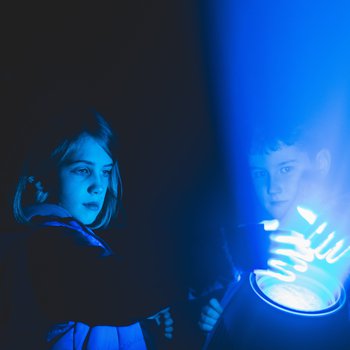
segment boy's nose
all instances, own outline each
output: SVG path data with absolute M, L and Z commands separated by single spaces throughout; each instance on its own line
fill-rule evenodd
M 268 179 L 268 184 L 267 189 L 269 194 L 277 194 L 282 192 L 282 189 L 281 182 L 277 179 L 273 177 L 270 177 L 269 181 Z

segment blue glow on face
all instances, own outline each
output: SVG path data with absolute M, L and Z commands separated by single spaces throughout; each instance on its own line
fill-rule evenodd
M 109 182 L 110 174 L 113 164 L 112 160 L 102 147 L 90 136 L 83 136 L 78 142 L 78 146 L 76 151 L 72 153 L 68 160 L 59 168 L 59 204 L 69 212 L 75 218 L 84 224 L 88 225 L 93 223 L 103 207 L 105 197 Z
M 300 193 L 301 184 L 304 178 L 304 174 L 311 171 L 314 165 L 306 151 L 295 145 L 281 145 L 280 149 L 272 152 L 266 153 L 251 154 L 249 158 L 249 166 L 256 196 L 262 207 L 275 219 L 282 220 L 288 215 L 291 210 L 295 210 L 295 203 Z
M 248 211 L 252 206 L 251 196 L 253 192 L 246 167 L 246 156 L 242 154 L 244 149 L 249 147 L 250 126 L 265 123 L 273 128 L 275 124 L 287 125 L 288 121 L 301 121 L 312 117 L 318 122 L 320 117 L 329 116 L 330 121 L 323 133 L 328 142 L 338 148 L 338 140 L 348 119 L 349 73 L 350 46 L 348 40 L 350 33 L 348 22 L 349 3 L 341 2 L 331 2 L 301 1 L 293 2 L 226 0 L 212 0 L 208 2 L 207 13 L 210 37 L 209 46 L 211 53 L 210 61 L 212 70 L 214 96 L 220 118 L 220 140 L 223 144 L 235 194 L 239 215 L 245 215 L 250 219 Z M 281 201 L 269 207 L 273 214 L 283 214 L 286 204 Z M 331 174 L 337 179 L 343 179 L 342 169 L 337 169 L 337 175 Z M 333 154 L 339 158 L 343 158 L 342 154 Z

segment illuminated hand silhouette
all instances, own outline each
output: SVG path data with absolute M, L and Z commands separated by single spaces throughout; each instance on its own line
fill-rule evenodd
M 298 212 L 310 223 L 311 227 L 306 238 L 316 258 L 320 260 L 325 260 L 331 265 L 347 254 L 349 257 L 350 246 L 349 237 L 345 234 L 350 231 L 350 220 L 347 215 L 328 215 L 329 216 L 333 216 L 332 224 L 329 224 L 329 219 L 325 216 L 318 217 L 310 211 L 309 211 L 304 208 L 298 207 Z
M 314 256 L 309 243 L 301 233 L 291 230 L 279 230 L 279 222 L 275 220 L 263 222 L 265 231 L 269 232 L 270 245 L 269 254 L 269 258 L 267 262 L 268 268 L 266 269 L 257 269 L 253 272 L 258 276 L 271 276 L 285 282 L 293 282 L 296 276 L 295 272 L 305 272 L 308 268 L 308 263 L 314 260 Z
M 213 298 L 212 298 L 207 305 L 205 305 L 202 309 L 199 322 L 198 323 L 200 329 L 206 332 L 210 332 L 214 327 L 223 311 L 223 310 L 220 304 L 217 299 Z
M 159 327 L 163 327 L 164 331 L 164 336 L 168 339 L 172 339 L 173 335 L 173 322 L 174 324 L 170 311 L 170 307 L 169 307 L 162 310 L 156 314 L 148 318 L 148 319 L 152 320 L 156 320 L 155 321 Z
M 306 272 L 310 263 L 315 259 L 324 260 L 329 264 L 333 264 L 346 255 L 350 256 L 350 251 L 349 238 L 345 236 L 346 229 L 350 230 L 350 221 L 346 216 L 346 220 L 339 220 L 332 219 L 336 224 L 333 226 L 329 225 L 325 218 L 333 219 L 329 213 L 320 217 L 310 210 L 302 207 L 297 207 L 298 216 L 295 221 L 295 229 L 283 230 L 279 230 L 279 224 L 277 220 L 268 221 L 264 222 L 265 230 L 271 232 L 270 237 L 270 257 L 267 263 L 268 269 L 258 269 L 254 271 L 257 276 L 261 276 L 266 275 L 275 277 L 286 282 L 291 282 L 295 280 L 296 276 L 296 272 Z

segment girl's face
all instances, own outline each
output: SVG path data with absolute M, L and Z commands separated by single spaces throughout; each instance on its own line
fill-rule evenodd
M 66 209 L 74 218 L 86 225 L 92 224 L 102 209 L 106 193 L 113 164 L 111 157 L 105 151 L 91 136 L 86 135 L 81 137 L 77 150 L 71 154 L 68 160 L 63 163 L 59 169 L 58 173 L 59 177 L 59 187 L 58 195 L 59 205 Z

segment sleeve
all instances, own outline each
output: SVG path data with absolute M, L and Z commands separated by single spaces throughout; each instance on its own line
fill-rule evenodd
M 231 256 L 233 265 L 237 267 L 241 271 L 249 272 L 256 268 L 266 268 L 269 252 L 269 247 L 270 241 L 268 232 L 264 230 L 264 226 L 260 224 L 246 224 L 225 231 L 225 237 L 227 241 L 227 250 L 229 255 Z
M 154 314 L 167 306 L 166 295 L 161 282 L 152 280 L 147 273 L 142 273 L 129 265 L 116 255 L 104 256 L 104 248 L 88 245 L 83 240 L 82 235 L 74 230 L 60 227 L 42 228 L 34 233 L 29 241 L 28 257 L 29 261 L 29 269 L 33 284 L 39 303 L 50 320 L 57 322 L 69 320 L 77 320 L 93 325 L 128 325 Z

